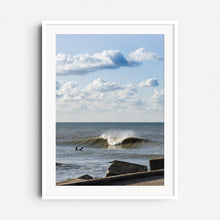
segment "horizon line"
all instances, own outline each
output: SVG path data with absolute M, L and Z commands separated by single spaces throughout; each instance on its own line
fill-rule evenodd
M 150 122 L 140 122 L 136 121 L 136 122 L 135 121 L 121 122 L 115 122 L 105 121 L 101 122 L 95 121 L 82 122 L 78 122 L 74 121 L 76 122 L 71 121 L 67 122 L 63 121 L 64 122 L 60 121 L 56 121 L 56 123 L 159 123 L 164 123 L 164 121 L 158 122 L 152 122 L 154 121 Z

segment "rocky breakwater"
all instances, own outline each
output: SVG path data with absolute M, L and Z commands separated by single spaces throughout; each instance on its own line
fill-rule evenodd
M 114 160 L 110 166 L 109 167 L 106 173 L 106 177 L 118 175 L 126 174 L 130 173 L 143 172 L 148 170 L 147 166 L 131 163 L 122 161 Z
M 164 158 L 156 158 L 149 161 L 150 168 L 149 172 L 147 166 L 138 164 L 115 160 L 112 163 L 109 167 L 106 173 L 106 176 L 102 178 L 94 178 L 88 175 L 88 174 L 81 176 L 76 179 L 71 179 L 57 183 L 57 185 L 63 186 L 74 185 L 164 185 Z
M 164 169 L 164 158 L 154 158 L 156 159 L 151 159 L 149 160 L 150 170 L 155 170 Z

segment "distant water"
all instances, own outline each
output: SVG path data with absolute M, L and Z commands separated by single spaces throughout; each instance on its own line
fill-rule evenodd
M 104 177 L 108 167 L 110 166 L 110 162 L 114 160 L 120 160 L 149 166 L 149 159 L 164 156 L 164 123 L 56 123 L 56 182 L 72 178 L 76 178 L 84 174 L 88 174 L 94 177 Z M 83 147 L 84 147 L 82 151 L 76 151 L 76 146 L 78 150 Z

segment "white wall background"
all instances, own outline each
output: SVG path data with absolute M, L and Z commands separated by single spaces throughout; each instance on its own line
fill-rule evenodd
M 171 220 L 182 219 L 220 219 L 220 86 L 220 17 L 218 1 L 214 0 L 205 1 L 193 0 L 178 1 L 174 0 L 156 0 L 152 1 L 142 0 L 131 1 L 127 0 L 74 0 L 43 0 L 9 0 L 0 2 L 0 134 L 0 219 L 4 220 L 11 219 L 21 220 L 38 219 L 66 219 L 130 219 L 134 220 L 145 219 L 167 219 Z M 174 201 L 46 201 L 41 199 L 41 21 L 46 19 L 126 19 L 179 20 L 179 26 L 179 143 L 179 199 Z

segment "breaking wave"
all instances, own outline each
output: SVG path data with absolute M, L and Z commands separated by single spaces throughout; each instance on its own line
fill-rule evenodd
M 62 141 L 64 142 L 57 141 L 57 144 L 63 145 L 88 146 L 92 146 L 104 148 L 119 147 L 125 148 L 134 147 L 143 144 L 151 144 L 156 145 L 160 143 L 149 140 L 137 137 L 133 131 L 127 130 L 129 131 L 108 131 L 104 133 L 100 136 L 98 137 L 94 137 L 77 141 Z
M 111 130 L 104 133 L 99 137 L 102 138 L 107 141 L 108 145 L 114 146 L 122 144 L 125 142 L 128 144 L 131 142 L 137 142 L 141 140 L 135 137 L 136 136 L 134 132 L 129 130 L 121 131 L 119 131 Z

